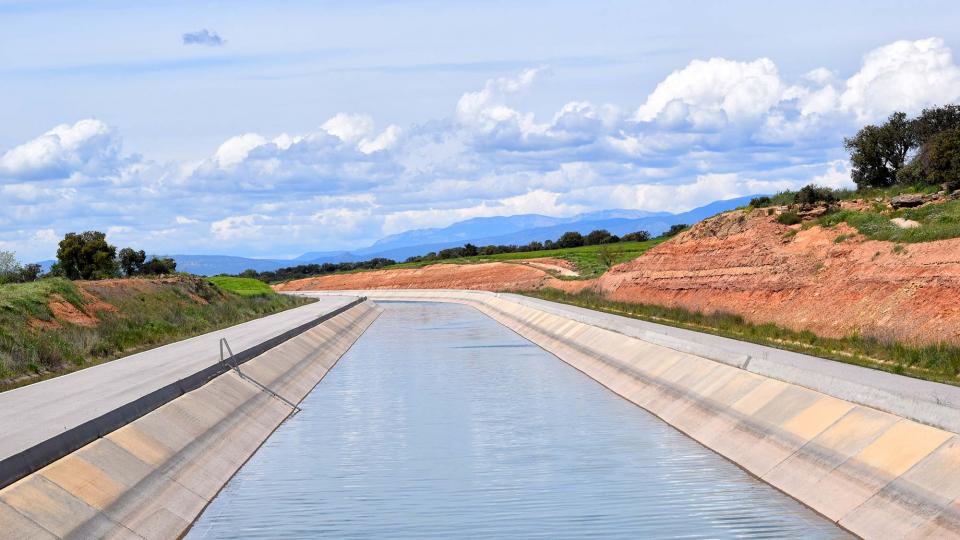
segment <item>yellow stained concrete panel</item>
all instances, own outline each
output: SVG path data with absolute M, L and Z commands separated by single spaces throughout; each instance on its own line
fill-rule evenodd
M 749 416 L 755 413 L 767 405 L 790 385 L 786 383 L 772 379 L 764 379 L 758 386 L 732 405 L 733 410 L 743 415 Z
M 836 521 L 864 501 L 865 483 L 838 468 L 871 443 L 899 419 L 895 416 L 864 407 L 855 407 L 763 477 L 764 480 L 807 504 L 820 513 Z
M 78 524 L 86 524 L 92 530 L 98 532 L 110 530 L 116 526 L 93 507 L 76 498 L 62 488 L 40 475 L 34 474 L 15 483 L 0 492 L 0 502 L 4 503 L 46 530 L 60 537 L 66 537 L 77 528 Z
M 176 453 L 173 449 L 167 446 L 157 439 L 149 435 L 138 427 L 138 422 L 133 422 L 107 435 L 106 438 L 144 462 L 155 467 L 160 465 Z
M 808 389 L 788 384 L 776 397 L 750 415 L 751 420 L 771 430 L 781 429 L 784 424 L 790 421 L 809 408 L 826 396 Z M 839 417 L 837 414 L 831 421 Z
M 902 420 L 894 425 L 857 455 L 853 458 L 863 464 L 873 468 L 890 477 L 896 477 L 902 474 L 950 438 L 951 434 L 942 430 L 907 420 Z
M 844 526 L 863 536 L 877 536 L 881 534 L 891 537 L 907 537 L 920 530 L 925 535 L 941 538 L 960 535 L 960 514 L 951 509 L 952 503 L 960 497 L 960 474 L 944 473 L 960 471 L 960 438 L 954 436 L 924 459 L 882 489 L 843 519 Z
M 39 474 L 56 484 L 75 497 L 92 507 L 102 510 L 122 495 L 125 486 L 113 480 L 109 473 L 78 457 L 79 452 L 63 458 L 41 470 Z
M 0 525 L 2 525 L 2 532 L 3 538 L 10 540 L 50 540 L 58 538 L 51 533 L 4 503 L 0 501 Z
M 821 394 L 814 403 L 784 423 L 781 428 L 805 440 L 810 440 L 822 432 L 854 408 L 854 404 Z
M 781 392 L 787 388 L 787 384 L 767 379 L 763 379 L 740 398 L 729 406 L 717 412 L 716 416 L 708 420 L 699 428 L 690 432 L 697 440 L 721 454 L 734 459 L 730 452 L 744 444 L 743 437 L 760 438 L 766 434 L 758 432 L 752 434 L 745 429 L 750 425 L 742 426 L 741 424 L 757 411 L 768 404 Z M 739 437 L 736 441 L 731 439 L 730 434 Z M 742 433 L 735 433 L 739 429 Z

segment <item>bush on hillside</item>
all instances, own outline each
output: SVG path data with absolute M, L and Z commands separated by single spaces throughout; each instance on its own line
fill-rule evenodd
M 673 224 L 667 231 L 662 234 L 663 237 L 670 237 L 674 236 L 687 229 L 690 226 L 686 224 Z
M 772 205 L 772 199 L 768 196 L 762 196 L 758 197 L 752 198 L 749 204 L 752 207 L 756 208 L 760 208 L 767 207 Z
M 644 242 L 650 240 L 651 236 L 649 232 L 645 231 L 635 231 L 637 232 L 627 233 L 620 239 L 625 242 Z
M 822 187 L 811 184 L 802 188 L 794 195 L 794 204 L 814 204 L 823 202 L 829 204 L 833 203 L 837 201 L 837 197 L 832 189 L 826 187 Z
M 777 217 L 777 222 L 786 225 L 792 225 L 800 223 L 802 220 L 796 212 L 792 211 L 788 211 L 781 214 Z

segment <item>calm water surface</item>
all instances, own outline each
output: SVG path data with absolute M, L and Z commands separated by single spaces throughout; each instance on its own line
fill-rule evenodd
M 281 426 L 213 501 L 190 532 L 188 538 L 584 538 L 834 538 L 846 536 L 838 528 L 502 326 L 469 307 L 449 304 L 383 303 L 386 310 L 302 404 L 303 411 Z

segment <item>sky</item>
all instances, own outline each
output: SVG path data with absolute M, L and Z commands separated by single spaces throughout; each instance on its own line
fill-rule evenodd
M 899 109 L 912 114 L 929 106 L 960 101 L 960 61 L 952 54 L 960 45 L 960 3 L 953 1 L 744 2 L 602 2 L 412 2 L 390 1 L 314 2 L 0 1 L 0 249 L 16 251 L 22 262 L 52 258 L 65 232 L 102 229 L 112 243 L 158 254 L 218 254 L 286 258 L 309 251 L 348 250 L 407 229 L 444 226 L 471 217 L 535 213 L 558 216 L 615 208 L 679 212 L 724 198 L 778 191 L 810 184 L 851 186 L 843 138 Z

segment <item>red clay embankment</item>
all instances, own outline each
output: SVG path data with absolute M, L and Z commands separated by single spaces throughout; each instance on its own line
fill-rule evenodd
M 497 262 L 472 264 L 436 264 L 419 268 L 407 268 L 328 275 L 291 281 L 274 286 L 277 291 L 379 289 L 464 289 L 493 291 L 528 290 L 549 286 L 557 287 L 565 283 L 553 277 L 545 270 L 528 265 Z
M 772 323 L 837 338 L 857 332 L 863 335 L 917 343 L 960 342 L 960 239 L 898 245 L 888 242 L 867 240 L 845 224 L 827 230 L 818 226 L 804 230 L 782 225 L 764 211 L 735 211 L 711 218 L 630 262 L 615 267 L 598 279 L 597 288 L 610 298 L 623 301 L 674 306 L 705 312 L 723 311 L 738 314 L 755 323 Z M 852 235 L 848 238 L 835 242 L 840 235 Z

